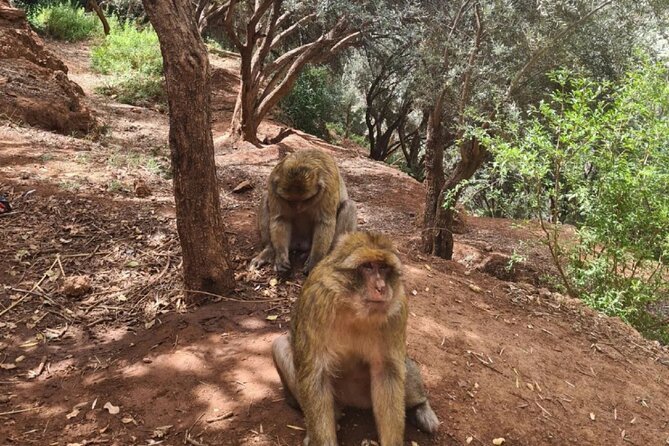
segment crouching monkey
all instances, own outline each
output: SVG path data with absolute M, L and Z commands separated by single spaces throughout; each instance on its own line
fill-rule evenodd
M 341 234 L 355 231 L 357 220 L 355 204 L 348 197 L 346 187 L 334 160 L 328 153 L 315 149 L 297 151 L 288 155 L 275 166 L 268 179 L 267 189 L 260 206 L 257 220 L 263 249 L 249 264 L 249 269 L 255 269 L 267 264 L 273 264 L 276 271 L 283 276 L 291 271 L 289 250 L 309 251 L 309 255 L 303 268 L 306 274 L 329 252 L 334 242 Z
M 342 237 L 331 253 L 320 262 L 307 278 L 292 313 L 290 333 L 275 340 L 272 347 L 273 360 L 280 376 L 289 404 L 300 407 L 305 416 L 307 432 L 304 444 L 311 446 L 336 446 L 336 415 L 343 406 L 373 409 L 381 446 L 399 446 L 403 444 L 406 409 L 417 427 L 425 432 L 435 433 L 439 422 L 428 401 L 418 367 L 406 354 L 407 300 L 400 277 L 401 263 L 389 239 L 376 233 L 355 232 Z

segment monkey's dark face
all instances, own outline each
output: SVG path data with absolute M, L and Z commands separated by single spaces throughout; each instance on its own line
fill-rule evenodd
M 361 281 L 361 290 L 360 295 L 362 307 L 369 313 L 389 313 L 393 308 L 395 294 L 394 285 L 397 277 L 392 267 L 382 262 L 369 261 L 361 264 L 357 269 L 357 273 Z

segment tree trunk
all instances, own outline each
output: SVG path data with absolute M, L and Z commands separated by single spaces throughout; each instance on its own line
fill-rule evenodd
M 484 161 L 487 153 L 474 138 L 461 144 L 460 151 L 461 157 L 439 194 L 435 211 L 435 222 L 431 250 L 432 254 L 445 259 L 452 259 L 454 243 L 452 230 L 455 216 L 455 206 L 462 192 L 461 184 L 472 177 Z
M 444 139 L 442 123 L 443 101 L 443 94 L 435 102 L 434 106 L 430 109 L 428 119 L 426 140 L 425 163 L 425 174 L 426 194 L 422 233 L 422 247 L 424 252 L 432 254 L 433 250 L 436 233 L 438 229 L 436 218 L 439 199 L 444 182 L 443 160 L 444 150 Z
M 110 26 L 102 10 L 96 0 L 88 0 L 88 4 L 91 9 L 96 13 L 100 20 L 103 26 L 103 30 L 105 35 L 109 35 L 110 31 Z
M 228 257 L 228 247 L 220 211 L 211 128 L 209 69 L 208 55 L 197 29 L 192 3 L 188 0 L 143 0 L 144 7 L 160 41 L 168 98 L 170 125 L 169 135 L 178 232 L 182 249 L 184 282 L 186 290 L 186 298 L 191 301 L 203 296 L 197 292 L 220 294 L 234 289 L 233 273 Z
M 238 95 L 232 119 L 230 132 L 233 139 L 247 141 L 255 145 L 259 145 L 260 141 L 257 135 L 257 129 L 259 125 L 256 100 L 259 88 L 253 78 L 252 55 L 252 51 L 243 48 L 240 52 L 241 65 L 240 74 L 240 91 Z

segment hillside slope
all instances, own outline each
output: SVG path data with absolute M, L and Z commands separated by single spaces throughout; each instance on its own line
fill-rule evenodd
M 337 158 L 351 195 L 360 207 L 360 229 L 383 231 L 395 240 L 405 266 L 406 289 L 410 292 L 409 353 L 420 365 L 434 408 L 443 423 L 435 438 L 407 428 L 406 444 L 433 445 L 493 444 L 493 439 L 505 438 L 504 445 L 669 445 L 669 352 L 646 340 L 616 319 L 600 316 L 576 301 L 523 282 L 506 282 L 476 270 L 489 259 L 523 246 L 535 274 L 551 273 L 546 254 L 536 242 L 531 223 L 524 229 L 507 220 L 466 218 L 466 231 L 456 237 L 456 259 L 448 262 L 419 253 L 418 203 L 423 201 L 423 186 L 387 165 L 371 161 L 355 150 L 338 148 L 298 131 L 278 144 L 261 148 L 227 146 L 221 138 L 230 114 L 235 78 L 230 61 L 215 59 L 214 85 L 228 89 L 214 92 L 216 157 L 228 236 L 238 265 L 238 292 L 200 308 L 186 311 L 179 300 L 180 255 L 176 236 L 170 179 L 166 178 L 167 120 L 160 112 L 112 103 L 92 91 L 105 78 L 89 74 L 86 45 L 49 44 L 69 66 L 71 78 L 83 86 L 90 106 L 110 130 L 100 141 L 77 139 L 7 124 L 0 127 L 0 191 L 8 195 L 18 212 L 0 217 L 2 288 L 0 292 L 0 354 L 0 444 L 43 445 L 52 444 L 299 445 L 304 435 L 302 415 L 286 406 L 268 351 L 274 338 L 285 331 L 290 306 L 299 291 L 301 277 L 275 286 L 270 273 L 246 274 L 244 266 L 259 248 L 254 219 L 265 178 L 282 153 L 314 146 L 329 151 Z M 357 445 L 377 438 L 370 413 L 347 410 L 339 432 L 341 445 Z M 260 132 L 272 136 L 279 126 L 267 121 Z M 233 194 L 234 187 L 246 179 L 254 188 Z M 135 193 L 138 183 L 147 186 L 151 196 Z M 76 275 L 84 286 L 65 287 Z M 108 402 L 120 409 L 117 414 L 103 407 Z

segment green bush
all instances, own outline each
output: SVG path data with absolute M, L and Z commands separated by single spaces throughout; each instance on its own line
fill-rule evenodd
M 669 301 L 669 134 L 669 70 L 661 65 L 643 62 L 617 84 L 597 82 L 564 72 L 555 73 L 553 80 L 560 87 L 527 118 L 510 119 L 498 128 L 493 139 L 480 134 L 494 155 L 494 171 L 502 178 L 515 178 L 520 187 L 514 190 L 518 197 L 524 196 L 526 206 L 532 216 L 540 220 L 547 244 L 559 270 L 565 288 L 604 313 L 620 317 L 651 337 L 669 342 L 669 324 L 650 310 L 655 302 Z M 561 224 L 568 220 L 577 226 L 576 239 L 568 242 L 561 234 Z
M 28 11 L 28 19 L 31 24 L 39 33 L 58 40 L 62 40 L 71 42 L 85 40 L 97 35 L 102 35 L 102 26 L 98 17 L 94 14 L 85 12 L 83 8 L 76 3 L 61 3 L 43 4 Z
M 121 24 L 116 23 L 113 27 L 110 35 L 100 44 L 91 50 L 92 67 L 97 72 L 114 75 L 114 79 L 98 89 L 100 93 L 114 97 L 121 102 L 136 105 L 144 105 L 157 102 L 162 103 L 166 102 L 162 73 L 162 58 L 158 39 L 154 30 L 150 27 L 138 28 L 131 21 Z
M 327 67 L 319 66 L 309 66 L 301 73 L 292 90 L 280 103 L 280 108 L 292 126 L 311 134 L 327 139 L 328 133 L 326 124 L 337 121 L 336 111 L 341 101 L 341 91 L 331 72 Z
M 162 58 L 158 38 L 154 30 L 150 26 L 139 29 L 131 22 L 126 22 L 112 27 L 112 31 L 101 44 L 94 47 L 91 51 L 92 66 L 94 70 L 103 74 L 121 74 L 129 72 L 138 72 L 149 75 L 162 75 Z

